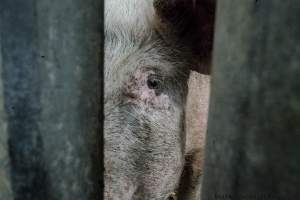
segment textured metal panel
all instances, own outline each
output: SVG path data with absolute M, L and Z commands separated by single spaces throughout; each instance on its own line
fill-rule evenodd
M 4 102 L 5 112 L 0 112 L 6 116 L 1 122 L 1 127 L 7 125 L 7 131 L 8 143 L 1 144 L 1 148 L 9 150 L 10 179 L 15 199 L 29 200 L 42 199 L 69 200 L 101 199 L 101 129 L 101 85 L 102 81 L 101 70 L 102 57 L 101 44 L 103 12 L 102 1 L 86 0 L 26 0 L 3 0 L 1 3 L 0 14 L 2 69 L 2 83 L 4 87 Z M 1 139 L 5 137 L 5 132 L 1 133 Z
M 13 196 L 10 177 L 9 152 L 8 154 L 8 139 L 7 124 L 7 120 L 5 116 L 4 103 L 3 83 L 0 80 L 0 199 L 3 200 L 13 200 Z M 0 76 L 2 73 L 3 68 L 2 61 L 1 50 L 1 45 L 0 47 Z M 1 41 L 1 37 L 0 40 Z
M 206 200 L 219 199 L 232 199 L 236 200 L 251 199 L 291 200 L 300 198 L 299 188 L 300 182 L 300 89 L 300 2 L 296 0 L 285 1 L 269 0 L 220 0 L 218 2 L 213 73 L 212 78 L 212 91 L 207 142 L 202 199 Z

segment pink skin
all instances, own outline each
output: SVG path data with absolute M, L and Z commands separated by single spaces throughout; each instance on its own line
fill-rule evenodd
M 125 93 L 128 98 L 128 102 L 140 105 L 143 105 L 147 110 L 152 109 L 156 109 L 165 110 L 169 109 L 170 105 L 170 100 L 168 96 L 166 94 L 162 93 L 156 96 L 155 89 L 150 89 L 147 84 L 148 76 L 154 74 L 155 74 L 155 72 L 151 70 L 143 69 L 145 70 L 137 70 L 137 71 L 131 78 L 126 86 L 125 91 Z

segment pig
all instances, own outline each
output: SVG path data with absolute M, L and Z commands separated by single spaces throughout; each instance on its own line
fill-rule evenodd
M 210 0 L 195 1 L 173 0 L 105 0 L 104 79 L 104 160 L 104 199 L 109 200 L 163 200 L 176 198 L 185 163 L 185 145 L 186 141 L 185 128 L 185 110 L 188 91 L 188 81 L 190 70 L 195 68 L 199 72 L 206 73 L 211 60 L 213 5 Z M 197 16 L 202 20 L 194 20 Z M 202 12 L 192 12 L 198 9 Z M 209 8 L 207 12 L 203 7 Z

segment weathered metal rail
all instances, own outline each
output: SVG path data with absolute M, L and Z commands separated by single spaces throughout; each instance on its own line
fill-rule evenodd
M 102 106 L 101 98 L 102 84 L 103 43 L 101 42 L 103 25 L 103 1 L 85 0 L 52 0 L 2 0 L 0 4 L 0 70 L 1 74 L 0 85 L 0 200 L 7 200 L 74 200 L 101 199 L 102 190 L 102 169 L 101 148 L 102 136 L 101 132 Z
M 291 200 L 300 199 L 299 187 L 300 183 L 300 77 L 300 2 L 296 0 L 285 1 L 269 0 L 218 0 L 217 17 L 214 51 L 214 66 L 212 76 L 212 90 L 206 151 L 206 156 L 202 196 L 203 200 L 223 199 L 242 200 L 254 199 L 265 200 Z

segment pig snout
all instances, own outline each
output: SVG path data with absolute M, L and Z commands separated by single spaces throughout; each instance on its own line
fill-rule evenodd
M 105 124 L 105 195 L 106 199 L 110 199 L 115 200 L 120 199 L 124 200 L 128 199 L 164 199 L 167 195 L 175 190 L 180 176 L 184 161 L 183 156 L 183 147 L 180 123 L 180 111 L 177 117 L 172 111 L 172 107 L 166 94 L 160 93 L 155 94 L 152 88 L 146 88 L 147 81 L 140 77 L 134 77 L 127 85 L 125 84 L 124 90 L 120 92 L 124 98 L 121 102 L 111 101 L 107 101 L 106 107 Z M 179 119 L 174 122 L 174 118 Z

